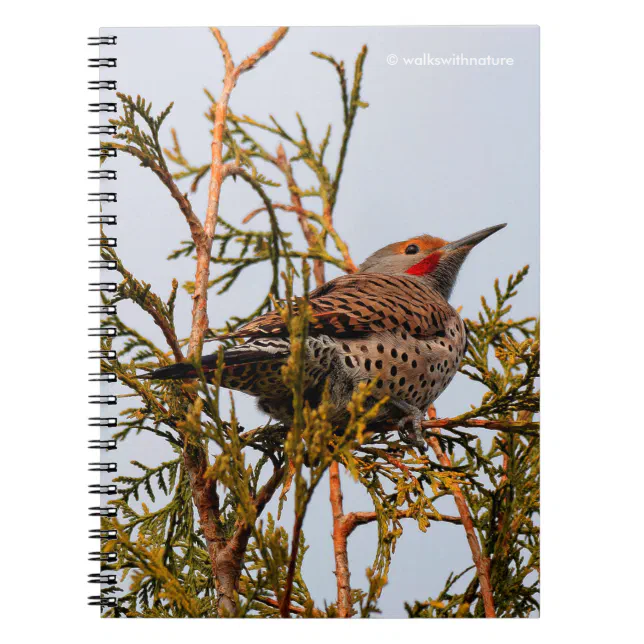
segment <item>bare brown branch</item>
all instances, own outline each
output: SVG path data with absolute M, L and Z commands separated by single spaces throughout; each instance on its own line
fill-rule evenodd
M 343 510 L 343 498 L 338 464 L 335 460 L 331 465 L 329 470 L 330 492 L 330 499 L 333 521 L 333 536 L 334 554 L 336 567 L 335 571 L 337 587 L 337 600 L 338 616 L 342 618 L 349 618 L 352 614 L 350 579 L 350 573 L 347 549 L 347 540 L 350 533 Z
M 297 214 L 299 224 L 309 248 L 313 248 L 317 243 L 317 233 L 310 224 L 304 212 L 302 201 L 299 192 L 299 188 L 294 178 L 291 165 L 286 155 L 283 145 L 279 143 L 275 163 L 282 171 L 285 176 L 291 199 L 291 204 Z M 325 273 L 325 268 L 323 260 L 317 259 L 313 261 L 313 273 L 317 288 L 321 286 L 326 282 Z
M 189 446 L 184 453 L 184 463 L 189 474 L 193 498 L 198 511 L 199 523 L 206 540 L 218 596 L 218 611 L 221 617 L 236 615 L 236 593 L 245 553 L 252 527 L 243 521 L 238 521 L 233 536 L 227 539 L 219 520 L 219 500 L 215 488 L 216 482 L 204 476 L 207 468 L 206 457 L 202 450 Z M 258 517 L 272 497 L 283 477 L 285 467 L 275 469 L 272 476 L 260 490 L 255 501 L 256 513 Z
M 273 34 L 270 40 L 262 46 L 254 53 L 246 58 L 237 68 L 237 74 L 239 75 L 249 70 L 272 51 L 286 35 L 288 31 L 288 27 L 279 27 Z
M 349 527 L 349 535 L 359 526 L 373 522 L 377 520 L 377 512 L 352 512 L 345 515 L 346 522 Z M 443 515 L 437 516 L 427 513 L 425 516 L 431 521 L 436 521 L 450 523 L 459 525 L 463 522 L 460 517 L 448 515 Z M 416 519 L 415 515 L 409 510 L 396 510 L 396 519 Z
M 207 458 L 203 450 L 192 446 L 187 446 L 184 452 L 184 464 L 189 477 L 193 500 L 197 509 L 199 521 L 206 543 L 217 590 L 218 598 L 218 611 L 221 616 L 235 615 L 234 586 L 230 589 L 227 578 L 222 581 L 219 575 L 218 556 L 226 547 L 226 540 L 219 523 L 219 501 L 215 487 L 215 481 L 203 477 L 207 467 Z
M 490 575 L 490 560 L 482 553 L 480 544 L 477 537 L 467 502 L 457 483 L 452 483 L 450 487 L 456 504 L 472 555 L 473 561 L 477 569 L 484 607 L 485 616 L 489 618 L 496 618 Z M 426 439 L 442 466 L 451 468 L 452 464 L 449 456 L 444 453 L 437 438 L 434 436 Z M 430 420 L 436 420 L 436 411 L 432 404 L 429 410 Z
M 234 616 L 236 609 L 235 593 L 239 591 L 239 580 L 244 561 L 244 557 L 250 536 L 252 532 L 252 526 L 240 519 L 236 525 L 234 534 L 230 539 L 222 543 L 218 543 L 219 547 L 216 554 L 216 579 L 220 608 L 220 615 L 225 616 Z M 271 477 L 258 493 L 255 502 L 256 513 L 258 517 L 272 497 L 283 478 L 285 467 L 275 469 Z
M 225 66 L 226 74 L 232 74 L 235 66 L 226 40 L 223 37 L 219 29 L 215 27 L 211 27 L 211 32 L 217 41 L 221 51 Z
M 291 553 L 286 577 L 284 594 L 281 601 L 280 608 L 280 617 L 289 619 L 291 598 L 300 544 L 302 528 L 304 519 L 304 513 L 296 513 L 294 522 L 291 549 Z
M 255 502 L 256 513 L 259 516 L 272 497 L 280 483 L 281 483 L 284 477 L 285 470 L 285 466 L 279 467 L 281 468 L 276 469 L 271 477 L 261 489 L 257 495 Z
M 235 67 L 227 43 L 218 29 L 213 28 L 212 32 L 220 47 L 225 62 L 225 73 L 221 94 L 215 107 L 208 200 L 204 224 L 198 227 L 192 218 L 188 219 L 197 255 L 191 329 L 188 356 L 200 358 L 204 336 L 208 328 L 207 302 L 211 252 L 217 223 L 221 191 L 224 179 L 237 171 L 234 167 L 223 163 L 223 147 L 229 99 L 240 74 L 246 71 L 273 50 L 286 33 L 284 28 L 277 30 L 271 40 L 249 57 L 240 66 Z M 241 522 L 237 524 L 234 535 L 227 540 L 218 521 L 218 500 L 215 489 L 215 481 L 203 479 L 208 464 L 205 449 L 189 447 L 184 460 L 190 479 L 194 502 L 198 510 L 200 524 L 206 539 L 218 596 L 218 609 L 220 616 L 232 616 L 236 614 L 236 595 L 243 558 L 252 528 Z M 281 477 L 277 471 L 259 494 L 256 503 L 259 514 L 275 490 Z M 189 213 L 196 219 L 190 208 Z
M 257 62 L 270 53 L 285 36 L 288 28 L 281 28 L 276 31 L 268 42 L 243 61 L 239 66 L 235 67 L 227 42 L 217 28 L 210 29 L 221 49 L 225 65 L 225 71 L 222 90 L 214 108 L 213 131 L 211 149 L 210 180 L 208 190 L 208 199 L 204 225 L 204 238 L 196 247 L 197 261 L 193 299 L 192 323 L 188 353 L 189 357 L 200 354 L 204 336 L 208 328 L 207 295 L 210 270 L 210 258 L 218 217 L 221 191 L 224 179 L 234 171 L 223 162 L 223 144 L 230 97 L 240 75 L 253 67 Z
M 450 429 L 457 427 L 479 428 L 512 433 L 532 432 L 539 429 L 541 423 L 530 421 L 520 420 L 516 421 L 506 420 L 471 419 L 461 420 L 455 418 L 431 419 L 422 422 L 423 429 L 442 428 Z
M 333 520 L 333 530 L 332 534 L 336 567 L 335 571 L 337 587 L 337 602 L 338 616 L 342 618 L 350 618 L 353 613 L 351 601 L 350 574 L 348 555 L 348 538 L 358 526 L 367 524 L 377 520 L 377 512 L 351 512 L 344 515 L 343 500 L 339 470 L 339 464 L 335 461 L 330 468 L 330 498 Z M 438 516 L 427 514 L 427 518 L 431 521 L 441 521 L 456 524 L 462 524 L 462 518 L 454 516 L 442 515 Z M 395 517 L 400 519 L 417 517 L 409 510 L 398 510 Z
M 176 361 L 181 363 L 184 359 L 183 353 L 175 332 L 168 323 L 166 318 L 159 314 L 154 310 L 150 310 L 149 312 L 154 321 L 161 330 L 167 343 L 171 350 Z

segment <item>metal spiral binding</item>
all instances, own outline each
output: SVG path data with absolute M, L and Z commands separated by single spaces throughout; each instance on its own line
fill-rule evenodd
M 91 238 L 87 241 L 90 241 L 89 246 L 110 247 L 117 247 L 117 242 L 116 238 L 108 238 L 102 237 L 104 238 Z
M 117 103 L 113 102 L 109 103 L 90 103 L 88 111 L 97 113 L 98 112 L 117 112 Z
M 100 134 L 112 135 L 116 133 L 116 126 L 110 125 L 93 125 L 89 127 L 89 134 L 95 134 L 102 135 Z
M 90 449 L 102 449 L 108 451 L 116 449 L 117 447 L 116 441 L 113 438 L 108 440 L 90 440 L 89 445 Z
M 89 81 L 88 89 L 95 90 L 99 90 L 103 89 L 110 90 L 117 90 L 117 85 L 116 81 L 104 81 L 100 80 L 98 81 Z
M 98 215 L 90 215 L 88 218 L 88 223 L 92 224 L 111 225 L 116 225 L 116 215 L 106 215 L 100 214 Z
M 107 485 L 93 484 L 89 486 L 89 493 L 92 494 L 109 495 L 113 495 L 117 493 L 117 487 L 114 485 Z
M 103 553 L 99 551 L 93 551 L 95 552 L 90 552 L 89 561 L 97 561 L 105 563 L 112 563 L 116 562 L 117 558 L 117 554 L 112 552 L 107 553 Z
M 89 373 L 89 382 L 105 382 L 112 383 L 116 382 L 117 378 L 116 378 L 115 374 L 109 373 Z
M 117 67 L 117 62 L 116 58 L 89 58 L 88 61 L 88 66 L 92 68 L 109 67 Z
M 101 594 L 89 596 L 89 604 L 102 608 L 118 608 L 118 598 L 105 595 L 109 591 L 113 591 L 117 581 L 116 575 L 105 567 L 116 562 L 119 556 L 113 551 L 105 553 L 99 550 L 88 553 L 90 561 L 100 562 L 101 572 L 89 574 L 89 583 L 100 585 Z M 101 208 L 100 213 L 88 215 L 88 224 L 101 226 L 101 230 L 108 226 L 117 226 L 116 214 L 103 212 L 106 205 L 117 203 L 117 191 L 105 190 L 101 182 L 99 191 L 88 193 L 88 202 L 98 202 Z M 88 104 L 88 112 L 92 114 L 117 113 L 117 102 L 103 99 L 102 94 L 99 100 Z M 101 163 L 117 157 L 117 150 L 107 147 L 99 141 L 98 145 L 88 148 L 88 157 L 100 159 Z M 89 440 L 89 449 L 98 450 L 100 454 L 110 453 L 117 449 L 117 440 L 99 438 Z M 117 171 L 102 167 L 88 170 L 88 178 L 102 182 L 117 181 Z M 116 235 L 103 235 L 88 238 L 88 246 L 100 249 L 117 247 Z M 100 55 L 88 59 L 88 67 L 93 68 L 117 68 L 117 57 Z M 89 417 L 89 428 L 108 429 L 117 427 L 117 418 L 100 416 Z M 88 329 L 88 336 L 100 338 L 113 338 L 117 336 L 117 328 L 112 326 L 95 326 Z M 106 462 L 101 458 L 99 462 L 89 462 L 89 471 L 110 474 L 117 473 L 117 462 Z M 110 518 L 117 516 L 116 508 L 109 505 L 96 505 L 89 508 L 89 515 L 93 517 Z M 113 484 L 91 484 L 88 493 L 103 497 L 117 494 L 117 486 Z M 99 258 L 89 261 L 89 270 L 116 271 L 117 261 Z M 89 283 L 89 292 L 116 293 L 117 283 L 102 280 Z M 88 88 L 93 91 L 114 91 L 118 88 L 116 80 L 90 80 Z M 93 124 L 89 126 L 89 135 L 110 136 L 116 133 L 116 126 L 109 124 Z M 89 404 L 111 406 L 116 405 L 117 399 L 115 395 L 98 394 L 89 396 Z M 89 360 L 116 360 L 116 351 L 100 348 L 89 352 Z M 116 530 L 95 529 L 90 531 L 90 538 L 103 542 L 116 539 Z M 91 304 L 88 313 L 103 316 L 115 315 L 116 309 L 115 305 Z M 89 37 L 88 46 L 114 46 L 117 42 L 117 36 Z M 89 382 L 113 383 L 117 380 L 115 374 L 99 372 L 89 373 Z
M 109 428 L 116 427 L 118 419 L 114 418 L 93 417 L 89 419 L 90 423 L 90 427 L 107 427 Z
M 111 517 L 117 517 L 117 510 L 113 507 L 96 506 L 89 508 L 90 516 Z
M 116 530 L 109 530 L 93 529 L 89 531 L 90 533 L 90 538 L 94 539 L 98 539 L 107 541 L 112 540 L 116 540 L 117 536 Z
M 90 46 L 105 45 L 116 45 L 117 37 L 115 36 L 100 36 L 96 37 L 88 37 L 88 43 Z
M 90 404 L 98 404 L 115 405 L 117 404 L 117 400 L 116 396 L 112 395 L 89 395 Z
M 116 261 L 112 260 L 90 260 L 89 265 L 89 269 L 116 270 Z M 87 223 L 97 223 L 91 221 Z
M 89 596 L 89 606 L 99 606 L 102 608 L 109 608 L 117 606 L 117 600 L 115 597 Z
M 112 315 L 116 313 L 116 307 L 112 305 L 89 305 L 89 313 L 91 314 L 108 315 Z
M 99 193 L 88 193 L 89 198 L 88 201 L 93 202 L 112 203 L 117 202 L 117 194 L 110 192 L 101 192 Z
M 112 170 L 90 170 L 88 176 L 89 179 L 96 180 L 117 180 L 117 175 L 116 171 Z
M 88 156 L 92 157 L 109 158 L 113 158 L 117 157 L 117 150 L 112 148 L 104 147 L 97 148 L 89 148 L 88 151 L 89 152 Z
M 118 471 L 117 463 L 113 462 L 104 463 L 102 462 L 94 462 L 89 464 L 89 471 L 98 472 L 103 472 L 114 473 Z

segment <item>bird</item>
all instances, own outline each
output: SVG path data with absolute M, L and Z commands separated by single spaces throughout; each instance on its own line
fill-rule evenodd
M 340 427 L 349 420 L 347 406 L 360 383 L 372 383 L 371 396 L 374 402 L 388 396 L 372 423 L 396 423 L 401 440 L 425 452 L 426 447 L 421 424 L 429 406 L 442 394 L 457 373 L 467 349 L 467 328 L 458 313 L 448 302 L 462 265 L 472 248 L 507 225 L 501 224 L 484 229 L 452 242 L 425 234 L 385 246 L 368 257 L 355 272 L 335 278 L 310 293 L 309 302 L 314 318 L 309 327 L 305 348 L 304 377 L 304 398 L 313 408 L 319 404 L 327 387 L 330 400 L 329 420 Z M 289 330 L 279 311 L 274 310 L 258 316 L 224 337 L 245 341 L 224 350 L 221 386 L 256 396 L 259 409 L 288 427 L 293 421 L 292 394 L 281 378 L 281 370 L 290 353 Z M 196 369 L 190 362 L 179 362 L 147 373 L 142 377 L 153 380 L 189 380 L 197 377 Z M 202 357 L 202 369 L 207 376 L 217 370 L 219 353 Z

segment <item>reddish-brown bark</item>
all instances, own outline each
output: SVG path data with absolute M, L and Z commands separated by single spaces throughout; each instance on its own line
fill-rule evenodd
M 222 91 L 214 109 L 214 121 L 211 148 L 211 160 L 207 207 L 203 229 L 203 233 L 195 242 L 197 261 L 194 286 L 192 320 L 188 355 L 192 356 L 196 353 L 200 353 L 203 339 L 208 327 L 207 301 L 211 251 L 218 218 L 221 191 L 224 179 L 232 172 L 223 161 L 223 149 L 229 99 L 240 75 L 253 67 L 257 62 L 270 53 L 285 36 L 288 29 L 283 27 L 276 30 L 269 41 L 237 66 L 234 65 L 227 43 L 217 28 L 211 30 L 220 47 L 225 63 L 225 72 Z
M 452 483 L 451 489 L 467 539 L 478 575 L 485 615 L 488 619 L 496 617 L 490 575 L 490 560 L 482 552 L 475 530 L 467 502 L 458 484 Z M 451 468 L 452 464 L 449 456 L 444 453 L 437 438 L 434 436 L 427 439 L 428 443 L 432 448 L 441 465 L 447 468 Z M 430 420 L 436 420 L 436 410 L 432 405 L 429 410 Z
M 207 208 L 203 225 L 194 214 L 188 201 L 177 189 L 173 181 L 169 181 L 169 186 L 189 225 L 197 256 L 193 300 L 192 321 L 188 353 L 188 358 L 200 354 L 208 324 L 207 301 L 211 251 L 217 223 L 221 190 L 225 178 L 235 172 L 235 166 L 223 163 L 223 143 L 230 96 L 240 75 L 251 68 L 274 49 L 287 33 L 286 27 L 276 30 L 270 40 L 236 67 L 233 62 L 227 43 L 218 29 L 212 28 L 212 32 L 218 43 L 224 59 L 225 71 L 222 91 L 215 108 L 213 134 L 211 149 L 211 168 Z M 200 525 L 206 539 L 218 596 L 218 608 L 220 616 L 232 616 L 236 614 L 236 596 L 241 569 L 251 527 L 242 522 L 238 523 L 234 535 L 227 540 L 219 523 L 219 506 L 215 488 L 215 481 L 205 479 L 204 475 L 207 468 L 207 454 L 203 448 L 190 446 L 186 449 L 184 461 L 190 480 L 193 497 L 198 513 Z M 258 496 L 256 503 L 259 512 L 269 500 L 281 478 L 277 471 Z
M 284 594 L 280 603 L 280 616 L 283 618 L 290 618 L 290 611 L 292 590 L 296 568 L 304 517 L 304 513 L 300 514 L 296 513 L 293 530 L 291 550 L 291 555 L 287 572 Z
M 334 549 L 336 582 L 337 586 L 337 604 L 338 616 L 342 618 L 352 617 L 352 610 L 350 580 L 350 572 L 348 559 L 347 544 L 348 537 L 355 526 L 351 526 L 343 510 L 343 499 L 338 462 L 334 461 L 329 468 L 330 492 L 330 499 L 333 521 L 333 530 L 332 534 Z

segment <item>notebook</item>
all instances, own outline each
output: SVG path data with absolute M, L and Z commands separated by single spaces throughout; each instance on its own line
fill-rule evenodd
M 90 600 L 104 617 L 217 618 L 523 618 L 539 616 L 539 28 L 533 26 L 429 27 L 107 28 L 89 40 L 89 66 L 93 69 L 90 138 L 90 243 L 97 251 L 90 265 L 90 303 L 96 347 L 91 353 L 91 514 L 97 517 L 90 556 L 96 563 Z

